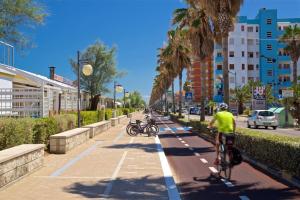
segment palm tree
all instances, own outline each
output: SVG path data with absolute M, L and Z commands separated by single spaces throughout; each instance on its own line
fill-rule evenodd
M 162 54 L 163 56 L 167 56 L 170 57 L 173 62 L 173 64 L 179 77 L 179 115 L 181 118 L 182 114 L 182 77 L 183 69 L 189 67 L 190 67 L 190 59 L 189 55 L 190 55 L 189 45 L 186 41 L 187 34 L 185 30 L 181 30 L 177 28 L 177 29 L 169 31 L 168 34 L 169 39 L 169 43 L 166 47 Z
M 289 26 L 285 31 L 285 32 L 280 39 L 281 42 L 287 43 L 287 45 L 284 49 L 289 53 L 291 58 L 293 62 L 293 82 L 295 86 L 297 83 L 297 62 L 300 56 L 300 28 L 296 25 L 293 27 Z
M 204 9 L 206 13 L 210 18 L 210 22 L 212 22 L 214 27 L 215 33 L 214 32 L 216 41 L 221 43 L 222 47 L 223 63 L 223 69 L 224 91 L 224 102 L 229 103 L 229 83 L 228 60 L 228 37 L 229 33 L 234 27 L 234 19 L 239 11 L 242 4 L 243 4 L 243 0 L 188 0 L 188 2 L 193 3 Z M 219 41 L 219 37 L 221 37 L 221 41 Z
M 206 87 L 205 89 L 206 83 L 206 76 L 207 58 L 210 58 L 212 56 L 214 47 L 214 40 L 213 36 L 214 36 L 212 28 L 211 28 L 209 19 L 204 10 L 199 7 L 196 3 L 190 2 L 188 8 L 183 8 L 175 10 L 173 20 L 173 24 L 177 24 L 179 28 L 184 30 L 187 29 L 188 35 L 187 39 L 188 39 L 191 45 L 192 49 L 192 56 L 194 61 L 200 61 L 201 71 L 201 121 L 205 121 L 205 107 Z

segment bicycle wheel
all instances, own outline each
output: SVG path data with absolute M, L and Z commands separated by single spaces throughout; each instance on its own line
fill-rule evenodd
M 133 124 L 129 123 L 126 128 L 126 131 L 129 136 L 130 134 L 130 130 L 132 126 L 132 125 Z
M 147 127 L 147 130 L 146 130 L 149 136 L 150 135 L 156 136 L 159 131 L 159 128 L 155 125 L 149 125 L 151 126 Z
M 231 165 L 231 161 L 230 157 L 228 153 L 225 154 L 224 165 L 225 163 L 224 172 L 225 178 L 228 180 L 230 180 L 231 176 L 231 167 L 232 169 Z
M 129 129 L 129 135 L 132 136 L 137 136 L 139 132 L 139 129 L 137 127 L 133 126 Z

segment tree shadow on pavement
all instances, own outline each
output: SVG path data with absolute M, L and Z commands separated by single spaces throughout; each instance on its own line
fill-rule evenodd
M 194 156 L 194 152 L 201 153 L 213 152 L 215 151 L 213 147 L 193 147 L 194 150 L 192 151 L 185 147 L 166 147 L 168 148 L 163 148 L 164 151 L 166 156 Z M 143 152 L 152 153 L 156 153 L 158 152 L 156 144 L 147 144 L 135 143 L 130 144 L 132 145 L 124 144 L 119 144 L 108 146 L 106 146 L 106 148 L 119 149 L 129 148 L 130 149 L 139 149 L 145 151 Z
M 271 200 L 299 199 L 299 193 L 297 193 L 297 190 L 288 188 L 284 189 L 272 188 L 267 188 L 263 186 L 259 187 L 258 183 L 242 184 L 235 184 L 235 181 L 230 181 L 236 186 L 232 187 L 226 187 L 224 183 L 217 177 L 212 174 L 207 177 L 194 177 L 194 182 L 185 182 L 178 184 L 183 198 L 184 199 L 194 200 L 203 199 L 218 200 L 216 199 L 225 200 L 232 200 L 236 199 L 236 200 L 240 199 L 239 196 L 246 196 L 250 199 L 260 200 L 273 199 Z
M 123 177 L 118 178 L 113 181 L 107 180 L 108 179 L 95 182 L 87 181 L 77 182 L 62 189 L 66 192 L 82 196 L 83 197 L 91 199 L 99 198 L 108 199 L 126 199 L 130 200 L 135 199 L 144 199 L 142 200 L 151 199 L 168 199 L 168 193 L 166 188 L 165 183 L 164 177 L 144 176 L 140 178 L 121 178 Z M 112 185 L 111 192 L 109 189 Z

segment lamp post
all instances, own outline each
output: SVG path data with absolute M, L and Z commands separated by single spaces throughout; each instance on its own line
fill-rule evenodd
M 118 85 L 116 81 L 114 81 L 114 102 L 113 100 L 114 106 L 113 104 L 114 110 L 114 117 L 116 117 L 116 98 L 117 86 L 119 88 L 123 86 L 119 84 Z
M 82 73 L 86 76 L 90 76 L 93 72 L 93 67 L 89 64 L 87 59 L 80 59 L 80 51 L 77 51 L 77 84 L 78 90 L 77 109 L 78 127 L 79 128 L 81 124 L 80 111 L 81 103 L 80 86 L 80 75 L 81 69 L 80 71 L 81 66 L 79 65 L 83 64 L 82 71 Z

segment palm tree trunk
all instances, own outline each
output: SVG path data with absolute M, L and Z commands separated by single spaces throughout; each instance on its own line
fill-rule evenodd
M 172 105 L 173 103 L 172 108 L 174 114 L 175 112 L 175 100 L 174 87 L 174 79 L 172 82 Z
M 168 108 L 167 105 L 168 107 L 167 100 L 167 93 L 168 89 L 167 88 L 167 84 L 165 84 L 165 112 L 168 113 Z
M 205 121 L 205 96 L 206 98 L 205 86 L 206 80 L 205 82 L 206 76 L 206 63 L 205 61 L 201 61 L 200 68 L 201 66 L 201 106 L 200 121 Z
M 182 68 L 179 73 L 179 117 L 183 116 L 182 115 L 182 70 L 183 72 Z
M 293 84 L 296 85 L 297 83 L 297 61 L 293 61 Z
M 228 104 L 229 104 L 229 82 L 228 65 L 228 35 L 222 37 L 222 45 L 223 63 L 223 78 L 224 98 L 224 102 Z

